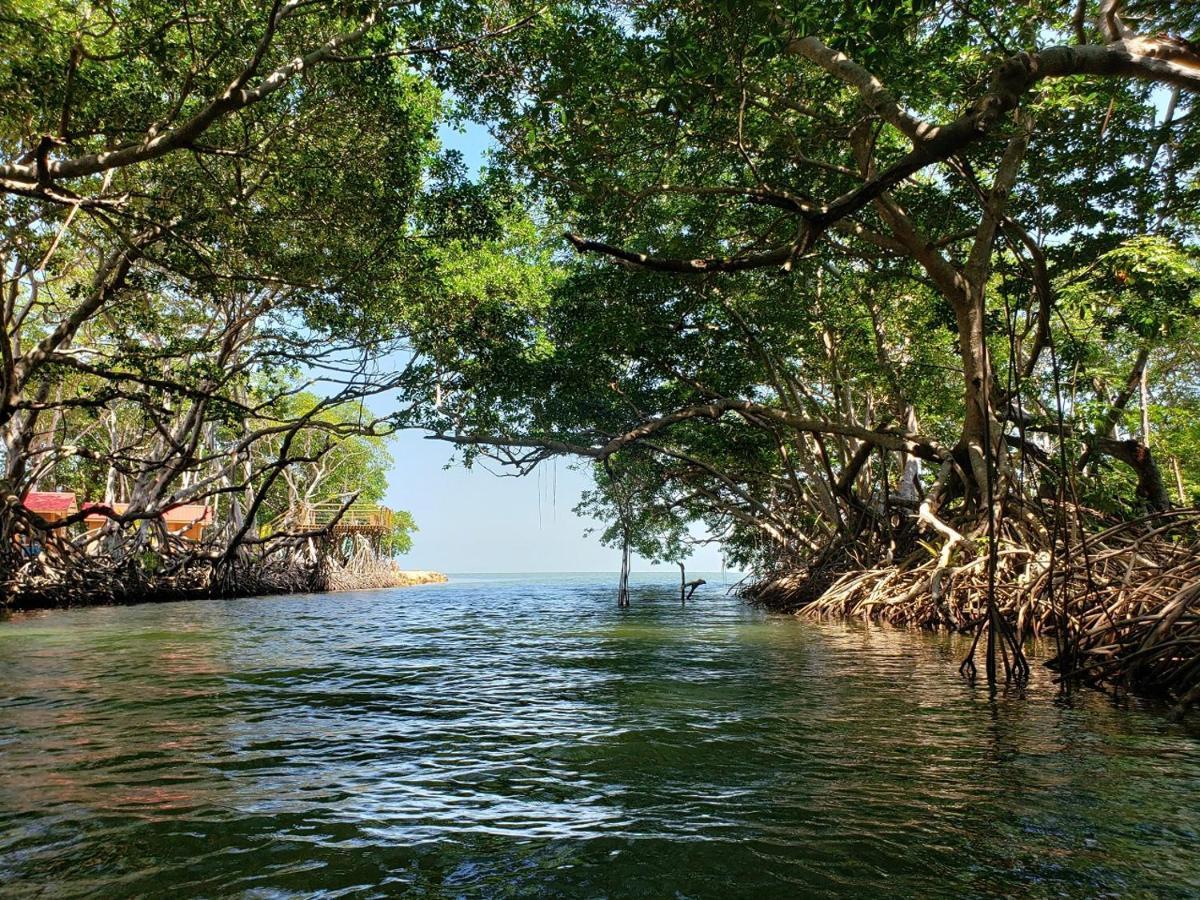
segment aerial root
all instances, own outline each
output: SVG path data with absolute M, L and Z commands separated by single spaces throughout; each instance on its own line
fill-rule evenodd
M 144 542 L 123 536 L 110 548 L 97 541 L 84 546 L 51 532 L 33 532 L 20 521 L 0 517 L 0 609 L 25 609 L 149 602 L 317 591 L 326 590 L 329 577 L 329 557 L 309 539 L 303 544 L 281 540 L 246 548 L 229 558 L 210 546 L 198 544 L 160 529 Z M 29 556 L 23 548 L 36 540 L 38 553 Z
M 975 676 L 975 650 L 988 646 L 999 677 L 1020 681 L 1029 670 L 1019 649 L 1028 638 L 1042 636 L 1054 638 L 1059 650 L 1049 664 L 1066 684 L 1075 682 L 1172 698 L 1182 709 L 1200 702 L 1200 510 L 1181 510 L 1150 516 L 1088 535 L 1075 534 L 1051 546 L 1041 525 L 1012 515 L 1001 522 L 997 539 L 994 611 L 988 611 L 988 552 L 978 534 L 943 523 L 941 546 L 921 540 L 919 548 L 902 559 L 832 571 L 819 568 L 783 573 L 751 585 L 745 594 L 768 608 L 822 618 L 860 619 L 896 625 L 949 630 L 973 634 L 972 652 L 961 666 L 965 677 Z

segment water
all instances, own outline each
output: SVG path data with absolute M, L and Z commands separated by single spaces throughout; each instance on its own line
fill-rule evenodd
M 1187 896 L 1200 894 L 1200 728 L 1167 723 L 1158 709 L 1115 705 L 1095 693 L 1057 703 L 1048 677 L 1039 671 L 1025 698 L 993 698 L 956 678 L 962 641 L 907 632 L 811 623 L 749 610 L 711 583 L 682 611 L 670 578 L 635 578 L 632 610 L 616 610 L 612 576 L 479 576 L 400 591 L 54 612 L 0 623 L 0 888 L 5 896 L 636 896 Z

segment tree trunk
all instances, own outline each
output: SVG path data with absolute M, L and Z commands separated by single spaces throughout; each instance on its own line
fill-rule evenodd
M 1159 469 L 1153 458 L 1150 448 L 1138 440 L 1116 440 L 1105 437 L 1097 437 L 1096 442 L 1097 449 L 1130 466 L 1138 475 L 1137 496 L 1146 501 L 1149 508 L 1155 511 L 1165 511 L 1173 507 Z
M 1171 460 L 1177 489 L 1178 501 L 1181 506 L 1187 506 L 1187 499 L 1181 470 L 1178 458 L 1172 455 Z
M 629 583 L 631 544 L 627 527 L 624 531 L 622 554 L 622 562 L 618 593 L 618 606 L 622 608 L 629 607 L 630 603 L 628 581 Z
M 995 446 L 1000 437 L 999 425 L 992 416 L 989 393 L 991 384 L 991 378 L 984 332 L 983 305 L 978 297 L 968 296 L 954 304 L 959 337 L 960 355 L 964 384 L 964 419 L 958 449 L 965 456 L 967 464 L 964 474 L 971 482 L 963 486 L 968 502 L 978 505 L 983 502 L 988 478 L 988 459 L 995 457 Z M 989 438 L 993 446 L 987 448 Z
M 901 473 L 897 493 L 902 500 L 915 501 L 918 497 L 918 486 L 922 470 L 921 460 L 916 456 L 909 454 L 901 454 Z M 915 410 L 911 404 L 906 404 L 903 423 L 904 430 L 912 435 L 918 432 L 918 423 Z

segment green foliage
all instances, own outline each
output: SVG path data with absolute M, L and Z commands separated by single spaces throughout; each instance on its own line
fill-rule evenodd
M 596 489 L 584 493 L 575 510 L 578 514 L 606 520 L 610 523 L 599 535 L 604 546 L 622 549 L 627 542 L 632 552 L 651 562 L 680 562 L 690 556 L 688 518 L 677 509 L 659 468 L 650 456 L 635 451 L 612 456 L 605 465 L 594 466 Z
M 453 114 L 438 84 L 448 69 L 439 46 L 470 46 L 497 21 L 519 13 L 506 3 L 347 4 L 328 0 L 291 4 L 198 0 L 187 5 L 151 0 L 106 4 L 12 0 L 0 4 L 0 156 L 14 174 L 37 158 L 60 171 L 31 185 L 4 182 L 5 226 L 0 242 L 6 298 L 0 388 L 0 431 L 20 458 L 20 479 L 69 485 L 88 498 L 137 495 L 150 504 L 199 493 L 219 505 L 222 524 L 267 490 L 259 515 L 278 516 L 297 493 L 325 499 L 360 490 L 363 502 L 379 502 L 386 491 L 388 425 L 372 422 L 361 400 L 402 386 L 387 361 L 429 324 L 421 311 L 475 300 L 502 318 L 500 297 L 516 289 L 499 244 L 487 271 L 499 287 L 484 284 L 464 261 L 481 243 L 505 241 L 501 219 L 513 213 L 500 179 L 485 187 L 466 180 L 457 156 L 440 151 L 436 130 Z M 91 303 L 130 246 L 137 251 L 113 298 Z M 389 543 L 397 552 L 410 545 L 411 518 L 401 515 Z M 324 405 L 314 393 L 294 393 L 304 383 L 345 402 Z M 46 427 L 74 454 L 42 446 Z M 29 351 L 56 334 L 50 354 L 34 359 Z M 126 158 L 161 144 L 167 150 L 130 161 Z M 276 475 L 276 455 L 298 456 Z M 289 445 L 284 436 L 296 420 L 305 423 Z
M 540 221 L 636 253 L 677 260 L 744 257 L 794 240 L 802 225 L 788 203 L 829 202 L 863 184 L 860 139 L 880 172 L 912 149 L 911 138 L 876 115 L 857 90 L 787 49 L 791 39 L 811 34 L 868 68 L 910 114 L 935 124 L 953 119 L 984 95 L 998 64 L 1019 50 L 1076 41 L 1072 9 L 1063 4 L 797 2 L 560 4 L 485 60 L 457 70 L 465 105 L 476 117 L 493 122 L 502 146 L 495 162 L 526 184 Z M 877 206 L 867 206 L 845 228 L 828 231 L 809 256 L 791 260 L 786 278 L 775 265 L 729 275 L 678 276 L 618 267 L 594 254 L 559 256 L 567 274 L 549 278 L 528 319 L 496 328 L 472 317 L 489 339 L 455 342 L 431 427 L 595 447 L 654 419 L 715 398 L 741 398 L 812 420 L 865 426 L 913 421 L 920 434 L 953 447 L 968 416 L 959 311 L 920 253 L 911 250 Z M 983 199 L 1010 140 L 1027 128 L 1031 138 L 1005 212 L 1016 227 L 1002 227 L 991 248 L 982 325 L 996 378 L 992 400 L 999 416 L 1020 415 L 1049 431 L 1061 409 L 1071 427 L 1086 433 L 1104 416 L 1143 343 L 1154 345 L 1151 419 L 1164 465 L 1184 449 L 1194 414 L 1194 370 L 1185 342 L 1196 325 L 1195 205 L 1200 147 L 1187 123 L 1193 103 L 1184 93 L 1171 122 L 1163 123 L 1166 92 L 1129 79 L 1075 78 L 1043 81 L 987 136 L 950 163 L 917 171 L 890 191 L 923 246 L 962 274 L 983 214 Z M 581 507 L 610 521 L 607 542 L 642 541 L 651 557 L 670 558 L 683 521 L 704 521 L 742 561 L 766 561 L 805 536 L 846 527 L 821 491 L 849 461 L 857 444 L 835 434 L 799 433 L 730 415 L 688 420 L 650 438 L 641 450 L 622 449 Z M 1130 12 L 1142 30 L 1194 34 L 1197 13 L 1146 5 Z M 1132 477 L 1121 466 L 1090 468 L 1097 489 L 1128 501 Z M 1022 371 L 1043 315 L 1053 334 L 1030 372 Z M 881 476 L 873 461 L 857 485 L 857 502 L 870 506 Z M 1043 314 L 1037 291 L 1043 274 L 1051 292 Z M 1083 26 L 1088 41 L 1100 40 L 1090 19 Z M 1136 402 L 1118 425 L 1131 428 Z
M 1074 312 L 1085 326 L 1097 327 L 1103 340 L 1112 340 L 1123 332 L 1143 340 L 1171 341 L 1192 335 L 1200 316 L 1200 261 L 1195 250 L 1160 236 L 1138 236 L 1126 240 L 1113 249 L 1100 255 L 1083 271 L 1070 278 L 1060 292 L 1064 307 Z
M 413 518 L 409 512 L 403 510 L 395 511 L 391 530 L 380 539 L 380 552 L 385 556 L 395 557 L 406 554 L 411 551 L 413 543 L 412 534 L 419 530 Z
M 108 172 L 63 178 L 61 188 L 113 206 L 78 214 L 30 189 L 6 194 L 6 245 L 27 274 L 14 295 L 32 310 L 8 336 L 10 347 L 34 347 L 90 298 L 104 263 L 148 222 L 162 226 L 110 301 L 22 386 L 20 403 L 39 396 L 81 452 L 58 461 L 53 475 L 95 488 L 114 475 L 143 483 L 156 465 L 203 480 L 223 453 L 254 462 L 253 484 L 269 488 L 264 514 L 357 491 L 369 503 L 384 497 L 388 430 L 406 425 L 517 444 L 512 461 L 524 467 L 566 447 L 597 447 L 667 416 L 731 398 L 759 410 L 688 415 L 611 455 L 580 508 L 613 523 L 602 536 L 656 560 L 683 558 L 694 523 L 706 525 L 741 562 L 761 562 L 847 530 L 897 484 L 901 466 L 871 458 L 849 486 L 836 484 L 856 455 L 861 429 L 914 430 L 924 446 L 954 446 L 979 408 L 966 357 L 983 340 L 997 378 L 986 394 L 1006 421 L 1013 408 L 1051 434 L 1059 414 L 1070 420 L 1069 450 L 1109 415 L 1139 352 L 1151 355 L 1148 417 L 1157 451 L 1179 461 L 1186 486 L 1199 484 L 1195 334 L 1200 293 L 1196 224 L 1200 146 L 1190 125 L 1194 100 L 1130 78 L 1041 80 L 991 131 L 942 164 L 917 169 L 806 248 L 802 212 L 847 196 L 913 150 L 911 134 L 851 83 L 814 65 L 792 42 L 809 34 L 869 69 L 907 115 L 942 124 L 973 108 L 1012 53 L 1077 39 L 1072 4 L 926 0 L 551 2 L 502 39 L 470 39 L 533 11 L 509 3 L 303 4 L 265 42 L 268 5 L 209 0 L 179 5 L 150 0 L 111 5 L 8 0 L 0 17 L 0 156 L 28 162 L 44 135 L 57 136 L 50 161 L 139 146 L 204 109 L 263 51 L 246 83 L 360 27 L 369 10 L 381 13 L 342 53 L 251 105 L 215 114 L 183 149 Z M 748 259 L 768 248 L 795 248 L 790 258 L 727 275 L 654 273 L 567 248 L 562 230 L 662 259 Z M 437 144 L 437 128 L 459 116 L 487 122 L 501 144 L 479 179 Z M 971 253 L 1007 148 L 1023 134 L 1030 138 L 995 237 Z M 1128 15 L 1146 33 L 1196 34 L 1197 10 L 1131 3 Z M 1131 487 L 1128 471 L 1089 465 L 1083 489 L 1116 505 Z M 979 329 L 965 325 L 962 283 L 978 269 L 984 296 Z M 275 481 L 266 473 L 287 442 L 277 424 L 307 420 L 287 449 L 299 458 Z M 199 453 L 161 435 L 196 409 Z M 372 421 L 364 397 L 396 398 L 387 422 Z M 1124 435 L 1139 429 L 1127 392 L 1114 427 Z M 405 515 L 388 545 L 402 553 L 413 525 Z M 239 444 L 252 426 L 265 432 L 251 449 Z
M 289 467 L 266 509 L 267 518 L 277 517 L 296 504 L 311 505 L 340 501 L 352 494 L 357 494 L 357 503 L 375 505 L 383 500 L 387 490 L 387 475 L 395 460 L 388 451 L 389 435 L 372 433 L 373 417 L 362 402 L 329 405 L 315 394 L 305 391 L 291 395 L 274 405 L 271 412 L 280 421 L 305 421 L 305 425 L 290 441 L 288 453 L 300 461 Z M 280 454 L 285 436 L 281 435 L 261 441 L 257 448 L 265 463 Z

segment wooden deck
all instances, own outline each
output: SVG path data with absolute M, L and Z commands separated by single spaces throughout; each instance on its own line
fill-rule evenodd
M 360 534 L 373 536 L 385 534 L 393 527 L 394 513 L 391 509 L 379 505 L 355 503 L 345 510 L 332 529 L 332 535 Z M 340 502 L 325 502 L 291 509 L 268 527 L 281 531 L 284 526 L 294 530 L 308 530 L 329 526 L 343 507 Z

